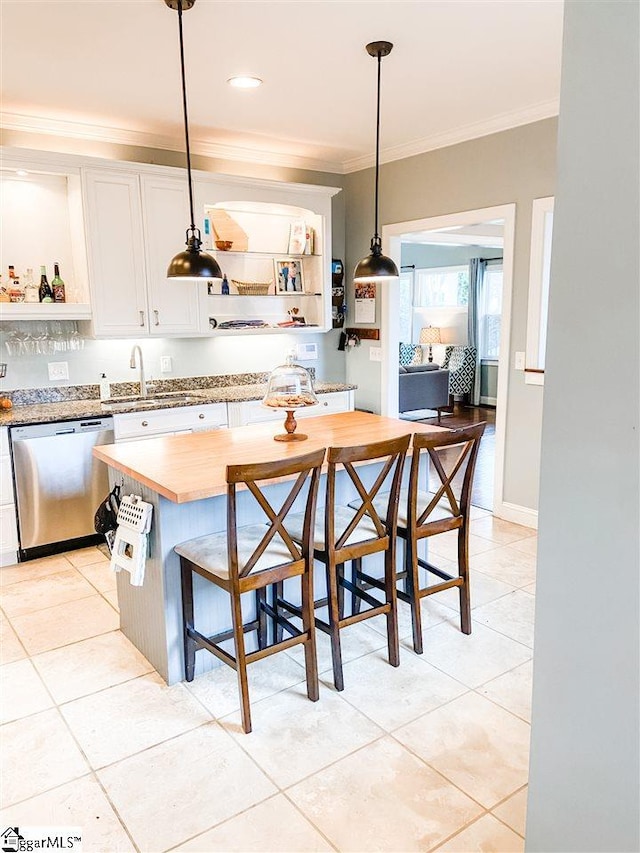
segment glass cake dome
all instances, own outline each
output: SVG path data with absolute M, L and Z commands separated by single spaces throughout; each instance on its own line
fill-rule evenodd
M 319 404 L 314 390 L 311 377 L 308 371 L 301 366 L 294 363 L 293 355 L 287 357 L 286 363 L 275 368 L 269 376 L 266 393 L 262 401 L 263 406 L 276 409 L 280 408 L 287 412 L 285 423 L 286 434 L 276 435 L 274 440 L 288 441 L 303 440 L 308 437 L 295 432 L 297 424 L 293 415 L 294 410 Z

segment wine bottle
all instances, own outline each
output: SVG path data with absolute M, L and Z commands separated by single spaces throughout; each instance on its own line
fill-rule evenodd
M 41 277 L 39 291 L 39 300 L 43 303 L 53 303 L 53 292 L 48 282 L 46 272 L 46 268 L 43 264 L 41 267 Z
M 54 262 L 54 277 L 52 281 L 51 286 L 53 293 L 53 301 L 56 303 L 65 303 L 65 287 L 64 282 L 61 278 L 59 272 L 59 264 Z

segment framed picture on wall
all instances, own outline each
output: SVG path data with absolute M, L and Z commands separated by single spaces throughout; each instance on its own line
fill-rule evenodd
M 274 260 L 275 275 L 276 283 L 276 292 L 281 294 L 284 293 L 302 293 L 304 290 L 304 282 L 302 264 L 300 259 L 284 258 Z

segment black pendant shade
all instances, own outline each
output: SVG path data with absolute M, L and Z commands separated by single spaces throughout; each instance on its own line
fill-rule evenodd
M 399 274 L 397 267 L 393 260 L 383 254 L 379 229 L 378 211 L 379 205 L 379 151 L 380 115 L 381 63 L 382 57 L 389 55 L 393 47 L 392 43 L 384 41 L 368 43 L 366 49 L 369 55 L 377 58 L 378 65 L 377 84 L 376 152 L 375 171 L 375 229 L 370 248 L 370 254 L 358 263 L 354 272 L 354 283 L 391 281 L 398 278 Z
M 172 259 L 168 267 L 167 278 L 177 278 L 185 280 L 196 279 L 222 279 L 222 272 L 215 258 L 201 250 L 201 234 L 195 225 L 188 123 L 182 20 L 182 11 L 192 8 L 196 0 L 165 0 L 166 5 L 178 12 L 183 112 L 186 148 L 190 213 L 190 226 L 186 232 L 186 250 L 179 253 Z

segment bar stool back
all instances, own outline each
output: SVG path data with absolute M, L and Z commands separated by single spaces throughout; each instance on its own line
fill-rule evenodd
M 389 661 L 394 666 L 399 666 L 399 650 L 396 591 L 396 526 L 402 471 L 411 436 L 407 435 L 396 439 L 357 446 L 328 448 L 328 469 L 325 508 L 318 508 L 314 536 L 314 557 L 326 566 L 327 597 L 314 602 L 316 609 L 328 606 L 328 623 L 316 617 L 315 626 L 329 635 L 331 640 L 334 683 L 337 690 L 344 690 L 340 630 L 354 623 L 382 614 L 386 615 Z M 364 556 L 384 552 L 384 602 L 380 602 L 344 578 L 344 562 L 359 562 Z M 339 468 L 343 468 L 359 495 L 359 507 L 336 504 L 336 475 Z M 365 487 L 356 467 L 360 463 L 371 463 L 380 461 L 381 469 L 370 488 Z M 367 610 L 344 616 L 344 589 L 370 606 Z M 300 611 L 283 597 L 283 584 L 277 584 L 275 610 L 278 615 L 285 613 L 300 615 Z M 388 488 L 382 507 L 377 499 L 382 488 Z M 298 520 L 294 538 L 300 537 L 300 518 Z
M 412 613 L 413 640 L 415 653 L 423 653 L 420 602 L 422 598 L 458 586 L 460 595 L 461 631 L 467 634 L 471 633 L 468 544 L 472 484 L 480 441 L 485 428 L 484 422 L 467 427 L 433 435 L 416 433 L 414 437 L 408 494 L 402 495 L 398 520 L 398 535 L 405 540 L 405 562 L 406 582 L 404 591 L 398 591 L 398 597 L 410 604 Z M 458 530 L 457 549 L 458 574 L 454 576 L 418 556 L 418 542 L 422 539 L 453 530 Z M 439 482 L 435 492 L 424 492 L 419 489 L 420 457 L 425 450 Z M 420 567 L 441 580 L 437 583 L 423 588 L 418 580 Z
M 313 701 L 318 700 L 318 684 L 313 613 L 313 582 L 312 535 L 317 498 L 319 475 L 325 453 L 323 449 L 306 455 L 268 463 L 251 463 L 227 467 L 227 528 L 225 532 L 192 539 L 175 547 L 181 563 L 185 668 L 187 681 L 193 681 L 196 650 L 206 649 L 237 671 L 243 729 L 247 734 L 252 730 L 247 675 L 248 664 L 300 643 L 304 644 L 308 697 Z M 291 638 L 267 646 L 267 614 L 274 615 L 266 599 L 266 587 L 291 577 L 300 577 L 302 589 L 302 631 L 291 625 Z M 229 593 L 232 607 L 232 630 L 206 637 L 194 627 L 193 572 Z M 266 515 L 269 522 L 237 527 L 237 486 L 245 486 Z M 274 509 L 260 485 L 278 478 L 288 478 L 298 475 L 278 511 Z M 295 500 L 306 486 L 307 492 L 301 535 L 296 542 L 288 531 L 288 517 Z M 256 618 L 243 625 L 241 595 L 253 591 L 256 597 Z M 245 649 L 245 633 L 257 631 L 258 649 L 248 654 Z M 219 643 L 234 639 L 235 656 L 223 649 Z

